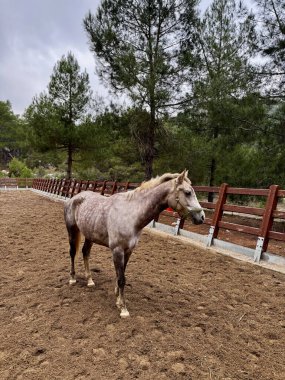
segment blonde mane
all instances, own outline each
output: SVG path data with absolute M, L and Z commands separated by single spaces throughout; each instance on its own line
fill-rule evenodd
M 135 194 L 143 190 L 151 189 L 156 187 L 163 183 L 174 179 L 179 177 L 180 173 L 166 173 L 164 174 L 156 177 L 144 182 L 138 187 L 135 190 L 129 191 L 125 193 L 128 200 L 131 200 Z M 188 170 L 185 175 L 184 180 L 187 181 L 191 186 L 191 182 L 190 180 L 187 176 L 188 174 Z
M 166 173 L 161 176 L 158 176 L 142 183 L 135 191 L 139 191 L 147 189 L 150 189 L 158 186 L 164 182 L 171 180 L 178 177 L 179 175 L 179 173 L 173 173 L 175 174 L 170 173 Z

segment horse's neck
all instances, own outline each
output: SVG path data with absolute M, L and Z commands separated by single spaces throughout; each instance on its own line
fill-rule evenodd
M 154 188 L 143 190 L 141 194 L 138 193 L 140 205 L 139 220 L 139 224 L 142 229 L 145 226 L 158 215 L 162 211 L 167 207 L 167 195 L 169 194 L 171 187 L 171 183 L 164 183 Z

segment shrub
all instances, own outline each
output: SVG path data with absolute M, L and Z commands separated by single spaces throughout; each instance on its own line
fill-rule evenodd
M 9 176 L 12 177 L 29 178 L 33 177 L 33 173 L 31 169 L 26 166 L 23 162 L 14 157 L 10 162 L 9 165 Z

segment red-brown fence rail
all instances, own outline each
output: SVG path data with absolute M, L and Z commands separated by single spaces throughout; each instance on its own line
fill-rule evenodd
M 102 195 L 109 196 L 115 193 L 129 191 L 136 188 L 141 184 L 132 182 L 102 181 L 93 180 L 59 179 L 45 179 L 39 178 L 34 180 L 32 186 L 35 189 L 53 194 L 58 196 L 62 196 L 66 198 L 70 198 L 79 193 L 87 190 L 100 193 Z
M 277 207 L 285 197 L 285 190 L 280 190 L 277 185 L 273 185 L 268 189 L 233 188 L 226 184 L 222 184 L 220 187 L 194 186 L 196 192 L 201 200 L 200 203 L 206 212 L 206 216 L 205 224 L 209 226 L 207 233 L 207 245 L 211 246 L 215 239 L 220 239 L 220 231 L 233 231 L 239 234 L 249 235 L 255 237 L 256 243 L 254 255 L 254 260 L 258 262 L 261 258 L 263 253 L 267 251 L 269 240 L 285 242 L 285 232 L 273 228 L 274 220 L 285 224 L 285 211 Z M 29 187 L 58 196 L 66 198 L 70 198 L 82 191 L 94 191 L 106 196 L 110 196 L 116 193 L 128 191 L 135 189 L 141 184 L 126 181 L 128 182 L 86 180 L 48 179 L 36 178 L 38 179 L 0 179 L 0 187 Z M 185 220 L 173 211 L 164 211 L 157 216 L 154 222 L 158 222 L 165 217 L 169 219 L 173 218 L 174 224 L 174 234 L 179 234 L 184 226 Z M 254 206 L 241 204 L 233 201 L 234 197 L 238 197 L 239 202 L 242 198 L 254 197 Z M 225 216 L 230 215 L 242 216 L 238 223 L 230 220 Z M 208 202 L 204 200 L 209 192 L 214 193 L 214 202 Z M 246 217 L 250 218 L 255 220 L 254 225 L 247 225 L 244 221 Z M 261 207 L 256 207 L 259 198 Z

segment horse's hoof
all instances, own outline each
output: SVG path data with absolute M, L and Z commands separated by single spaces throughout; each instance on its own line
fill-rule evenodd
M 87 286 L 90 287 L 94 287 L 95 285 L 94 281 L 92 280 L 88 280 Z
M 121 318 L 126 318 L 130 317 L 130 315 L 127 309 L 122 309 L 120 315 Z
M 69 281 L 69 285 L 74 285 L 76 283 L 76 279 L 70 279 Z

